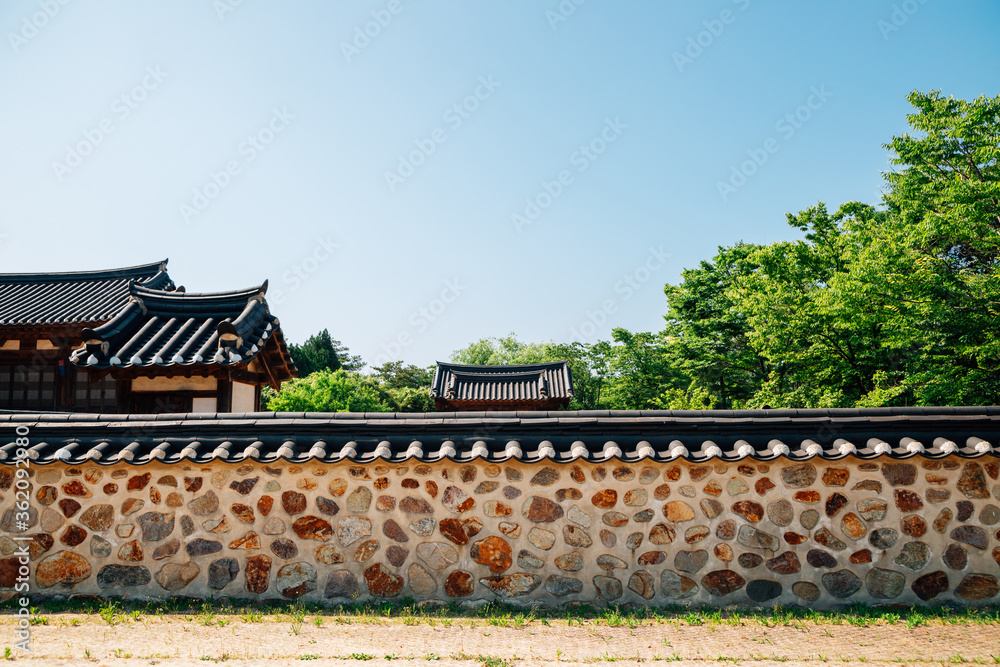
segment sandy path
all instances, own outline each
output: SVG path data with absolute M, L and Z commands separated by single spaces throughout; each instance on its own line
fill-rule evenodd
M 328 617 L 317 627 L 309 616 L 300 626 L 284 620 L 247 623 L 235 617 L 223 627 L 210 626 L 179 616 L 145 617 L 139 621 L 110 626 L 95 616 L 49 615 L 49 625 L 33 626 L 33 653 L 16 661 L 63 665 L 118 664 L 203 665 L 212 660 L 250 665 L 299 664 L 302 656 L 308 664 L 411 665 L 483 665 L 487 658 L 518 661 L 522 665 L 608 661 L 627 663 L 659 661 L 699 662 L 748 662 L 756 664 L 950 663 L 977 662 L 992 664 L 1000 660 L 1000 625 L 927 625 L 912 629 L 901 623 L 858 627 L 846 625 L 800 623 L 793 626 L 766 627 L 758 624 L 690 626 L 672 623 L 646 623 L 633 628 L 602 625 L 592 622 L 567 626 L 566 621 L 531 622 L 519 628 L 492 626 L 482 619 L 456 619 L 446 628 L 439 619 L 434 624 L 406 625 L 398 621 L 340 624 Z M 10 617 L 0 618 L 0 632 L 13 636 Z

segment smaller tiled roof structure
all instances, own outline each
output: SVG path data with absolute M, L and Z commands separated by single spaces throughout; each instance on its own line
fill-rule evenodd
M 238 291 L 211 293 L 190 293 L 158 290 L 135 284 L 130 286 L 129 301 L 111 320 L 100 326 L 83 330 L 84 345 L 72 353 L 71 360 L 73 364 L 98 370 L 111 369 L 131 369 L 139 373 L 146 369 L 177 367 L 188 371 L 205 371 L 209 367 L 233 367 L 245 365 L 262 355 L 266 357 L 264 365 L 274 385 L 295 376 L 295 370 L 279 327 L 279 321 L 269 310 L 265 297 L 267 281 L 260 286 Z
M 109 320 L 129 298 L 130 285 L 135 284 L 158 290 L 174 289 L 174 284 L 167 273 L 167 259 L 154 263 L 110 270 L 54 273 L 0 274 L 0 325 L 9 331 L 13 329 L 93 324 Z
M 466 365 L 438 362 L 431 388 L 431 394 L 439 411 L 494 410 L 549 410 L 567 406 L 573 395 L 571 373 L 567 361 L 556 361 L 543 363 L 516 365 Z

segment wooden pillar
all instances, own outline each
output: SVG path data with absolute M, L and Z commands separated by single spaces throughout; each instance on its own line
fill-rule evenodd
M 217 412 L 232 412 L 232 398 L 233 384 L 231 380 L 227 379 L 218 379 L 217 384 Z

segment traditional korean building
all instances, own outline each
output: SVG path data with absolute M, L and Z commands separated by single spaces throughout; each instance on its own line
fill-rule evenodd
M 265 297 L 267 283 L 247 290 L 205 294 L 189 293 L 170 280 L 165 261 L 114 270 L 43 274 L 0 274 L 0 410 L 65 411 L 90 413 L 245 412 L 260 409 L 260 387 L 267 383 L 276 388 L 296 374 L 276 316 L 270 313 Z
M 571 373 L 567 361 L 519 365 L 466 365 L 438 362 L 431 388 L 431 393 L 438 411 L 532 410 L 555 410 L 567 407 L 573 394 Z

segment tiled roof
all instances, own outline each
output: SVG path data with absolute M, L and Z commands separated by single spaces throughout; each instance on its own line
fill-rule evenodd
M 116 463 L 242 461 L 338 462 L 471 460 L 569 463 L 575 461 L 668 461 L 680 458 L 701 462 L 736 462 L 746 459 L 836 460 L 852 455 L 865 459 L 959 456 L 963 458 L 1000 457 L 1000 407 L 960 407 L 743 411 L 635 411 L 443 413 L 293 413 L 109 415 L 0 413 L 0 462 L 11 464 L 16 454 L 15 429 L 27 430 L 30 456 L 36 465 L 60 460 L 78 465 L 87 461 L 108 465 Z
M 83 330 L 84 346 L 74 351 L 71 360 L 75 365 L 99 369 L 180 366 L 235 366 L 253 359 L 274 339 L 279 351 L 287 357 L 287 350 L 281 337 L 278 319 L 270 313 L 264 296 L 267 286 L 266 281 L 262 286 L 240 291 L 213 293 L 189 293 L 155 290 L 133 284 L 130 289 L 130 300 L 110 321 L 96 328 Z M 279 380 L 292 377 L 287 371 Z
M 572 384 L 570 371 L 566 361 L 544 363 L 500 366 L 464 365 L 438 362 L 431 390 L 432 397 L 450 402 L 459 401 L 479 402 L 484 401 L 499 403 L 514 402 L 548 401 L 555 399 L 568 399 L 572 397 Z
M 0 326 L 29 326 L 100 323 L 114 316 L 128 300 L 130 284 L 135 283 L 156 289 L 168 289 L 174 286 L 166 270 L 167 259 L 156 263 L 118 269 L 84 272 L 56 273 L 0 274 Z

